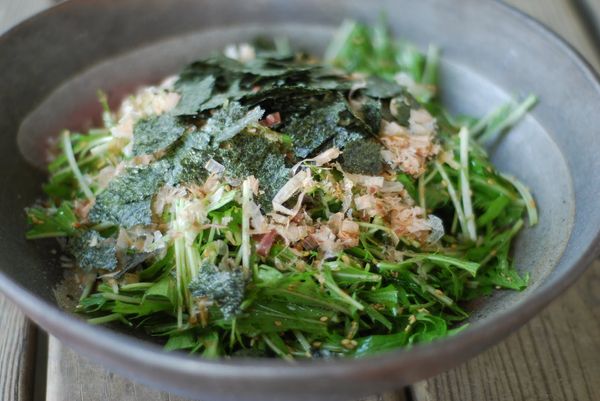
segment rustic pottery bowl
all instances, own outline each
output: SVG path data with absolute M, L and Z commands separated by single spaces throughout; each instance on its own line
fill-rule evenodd
M 276 400 L 347 399 L 394 388 L 431 376 L 468 359 L 517 329 L 578 278 L 597 252 L 600 227 L 600 131 L 600 86 L 597 76 L 572 48 L 534 21 L 501 3 L 488 1 L 402 0 L 371 2 L 356 0 L 261 0 L 251 1 L 75 0 L 61 4 L 20 24 L 0 38 L 0 248 L 0 290 L 21 307 L 33 321 L 68 345 L 119 373 L 151 385 L 203 400 Z M 540 209 L 540 224 L 521 233 L 514 254 L 518 268 L 531 274 L 531 286 L 523 292 L 499 292 L 475 306 L 470 328 L 455 336 L 431 343 L 358 360 L 305 361 L 292 364 L 276 360 L 239 359 L 210 361 L 180 353 L 165 353 L 155 344 L 100 327 L 91 326 L 58 308 L 54 290 L 63 276 L 53 250 L 55 242 L 26 242 L 24 208 L 41 195 L 40 186 L 44 178 L 43 138 L 56 133 L 62 127 L 81 127 L 100 114 L 94 98 L 98 87 L 107 90 L 114 104 L 129 90 L 177 71 L 186 63 L 231 43 L 262 34 L 286 34 L 296 46 L 321 53 L 336 26 L 346 17 L 372 22 L 385 10 L 395 33 L 423 47 L 432 42 L 443 48 L 442 79 L 444 100 L 453 112 L 480 115 L 514 95 L 534 93 L 541 99 L 536 109 L 491 151 L 498 167 L 521 178 L 532 189 Z

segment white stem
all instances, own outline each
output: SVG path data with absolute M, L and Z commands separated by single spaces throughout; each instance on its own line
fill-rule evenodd
M 76 160 L 74 154 L 71 142 L 70 135 L 69 131 L 65 130 L 63 133 L 62 138 L 63 146 L 66 157 L 70 167 L 74 175 L 77 180 L 81 190 L 89 200 L 94 200 L 94 195 L 87 184 L 79 168 Z
M 422 174 L 421 178 L 420 176 L 418 182 L 418 186 L 419 200 L 420 206 L 423 211 L 424 216 L 426 217 L 427 213 L 426 207 L 425 188 L 425 178 Z
M 330 63 L 335 60 L 339 53 L 342 49 L 350 37 L 356 26 L 356 22 L 349 20 L 345 20 L 341 26 L 335 34 L 333 39 L 330 44 L 326 50 L 323 58 L 325 62 Z
M 242 185 L 242 242 L 241 246 L 242 254 L 242 267 L 246 275 L 248 275 L 250 270 L 250 257 L 251 253 L 250 246 L 250 203 L 252 200 L 252 191 L 250 182 L 247 178 Z
M 460 183 L 462 199 L 462 203 L 466 224 L 466 233 L 469 239 L 476 242 L 477 236 L 475 222 L 475 217 L 473 211 L 471 196 L 471 191 L 469 181 L 469 129 L 463 126 L 459 132 L 460 146 Z
M 435 85 L 436 83 L 436 76 L 439 66 L 440 54 L 440 50 L 437 46 L 430 45 L 427 50 L 426 61 L 424 70 L 422 78 L 422 83 L 426 84 Z
M 493 131 L 485 132 L 477 139 L 481 143 L 485 143 L 490 140 L 496 137 L 496 135 L 511 127 L 515 124 L 535 105 L 537 101 L 537 97 L 533 95 L 529 95 L 524 101 L 519 104 L 513 107 L 509 106 L 510 113 L 506 117 Z M 499 112 L 503 112 L 500 109 Z
M 538 216 L 537 209 L 535 201 L 528 188 L 522 183 L 514 177 L 510 175 L 506 174 L 500 174 L 503 178 L 511 183 L 517 190 L 522 198 L 525 205 L 528 213 L 528 217 L 530 226 L 537 224 L 538 220 Z
M 444 169 L 438 161 L 436 161 L 435 166 L 441 176 L 447 187 L 449 195 L 455 209 L 458 220 L 459 223 L 463 232 L 466 232 L 466 220 L 463 212 L 462 207 L 455 189 L 447 174 Z

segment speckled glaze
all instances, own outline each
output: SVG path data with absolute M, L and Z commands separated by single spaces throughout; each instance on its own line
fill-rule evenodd
M 597 253 L 600 228 L 600 213 L 597 204 L 600 193 L 600 112 L 600 84 L 597 77 L 573 49 L 537 23 L 498 2 L 474 0 L 451 2 L 444 0 L 395 0 L 372 2 L 353 0 L 263 0 L 251 1 L 73 0 L 55 7 L 19 25 L 0 38 L 0 192 L 0 290 L 17 303 L 30 318 L 71 347 L 118 372 L 141 382 L 202 400 L 338 400 L 392 389 L 441 372 L 475 355 L 522 325 L 578 277 Z M 470 328 L 451 338 L 360 360 L 306 361 L 291 364 L 276 360 L 245 360 L 208 361 L 178 353 L 165 353 L 157 345 L 100 327 L 90 326 L 57 307 L 53 290 L 63 277 L 50 241 L 27 242 L 24 238 L 26 227 L 23 208 L 40 196 L 44 162 L 43 139 L 63 127 L 80 128 L 99 116 L 94 94 L 98 88 L 106 89 L 113 104 L 138 85 L 150 83 L 175 72 L 185 64 L 231 42 L 246 40 L 258 34 L 286 34 L 296 46 L 318 53 L 322 51 L 336 26 L 347 16 L 372 23 L 385 10 L 396 34 L 423 46 L 433 42 L 443 48 L 442 97 L 452 111 L 480 115 L 512 96 L 533 93 L 540 97 L 540 103 L 531 114 L 490 151 L 495 162 L 503 170 L 516 175 L 531 187 L 540 209 L 540 224 L 520 234 L 515 249 L 516 266 L 531 273 L 532 285 L 522 293 L 505 291 L 472 305 L 474 312 Z

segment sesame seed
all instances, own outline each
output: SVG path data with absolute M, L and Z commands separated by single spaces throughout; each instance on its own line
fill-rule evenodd
M 275 321 L 274 322 L 275 326 L 279 327 L 282 326 L 282 322 L 277 320 Z

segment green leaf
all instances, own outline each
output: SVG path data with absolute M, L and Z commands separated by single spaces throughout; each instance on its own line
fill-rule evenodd
M 480 266 L 480 263 L 473 262 L 439 254 L 418 254 L 413 257 L 401 262 L 397 263 L 383 262 L 378 264 L 379 270 L 402 271 L 414 264 L 421 261 L 426 260 L 442 266 L 455 266 L 468 272 L 473 276 L 475 276 Z
M 492 269 L 487 269 L 481 278 L 479 278 L 479 282 L 483 285 L 498 286 L 498 287 L 520 291 L 524 290 L 528 286 L 530 274 L 527 272 L 522 275 L 512 266 L 505 268 L 498 266 Z
M 373 322 L 379 323 L 383 325 L 389 332 L 393 329 L 393 325 L 391 321 L 389 320 L 382 314 L 370 305 L 365 306 L 365 312 Z
M 172 351 L 176 350 L 189 349 L 193 348 L 197 346 L 197 341 L 195 337 L 191 331 L 184 331 L 186 332 L 171 335 L 168 340 L 164 347 L 165 351 Z
M 408 336 L 406 332 L 402 331 L 397 333 L 385 335 L 372 335 L 356 339 L 358 346 L 354 352 L 354 356 L 359 357 L 377 354 L 397 348 L 405 346 L 408 342 Z
M 275 284 L 279 280 L 283 277 L 283 274 L 276 269 L 272 267 L 265 265 L 261 265 L 258 270 L 258 277 L 257 275 L 258 280 L 262 285 L 271 286 Z
M 412 199 L 418 199 L 418 194 L 414 178 L 413 179 L 410 175 L 403 173 L 398 173 L 396 177 L 397 181 L 398 181 L 403 184 L 404 187 L 409 194 Z
M 294 330 L 298 330 L 315 335 L 325 335 L 327 332 L 327 324 L 319 319 L 323 316 L 329 318 L 335 315 L 329 311 L 307 306 L 304 302 L 295 304 L 285 303 L 277 300 L 261 297 L 261 301 L 256 301 L 250 308 L 236 318 L 236 327 L 239 332 L 251 336 L 259 335 L 262 333 L 277 333 Z
M 63 202 L 58 209 L 48 209 L 39 207 L 35 207 L 26 209 L 28 220 L 30 227 L 26 235 L 26 239 L 33 239 L 53 237 L 70 236 L 76 232 L 74 225 L 78 221 L 70 206 L 67 202 Z
M 144 301 L 147 299 L 157 299 L 162 300 L 166 299 L 173 305 L 177 305 L 177 296 L 174 282 L 172 277 L 168 276 L 164 276 L 161 280 L 157 282 L 145 292 L 144 297 Z
M 478 217 L 477 222 L 478 226 L 484 226 L 490 223 L 499 216 L 510 202 L 509 198 L 503 195 L 499 195 L 496 199 L 487 206 L 486 210 L 483 214 Z
M 133 315 L 133 317 L 138 318 L 155 314 L 161 312 L 173 312 L 174 308 L 172 303 L 170 302 L 146 299 L 139 304 L 135 304 L 117 301 L 112 309 L 113 313 L 118 313 L 124 315 Z
M 384 305 L 387 309 L 393 309 L 398 306 L 399 302 L 398 290 L 391 284 L 390 284 L 385 287 L 374 290 L 368 290 L 361 293 L 360 296 L 363 299 L 371 303 Z
M 446 335 L 448 331 L 446 322 L 443 318 L 426 313 L 418 313 L 415 315 L 416 321 L 410 332 L 411 334 L 408 340 L 409 344 L 420 342 L 429 342 L 444 336 Z

